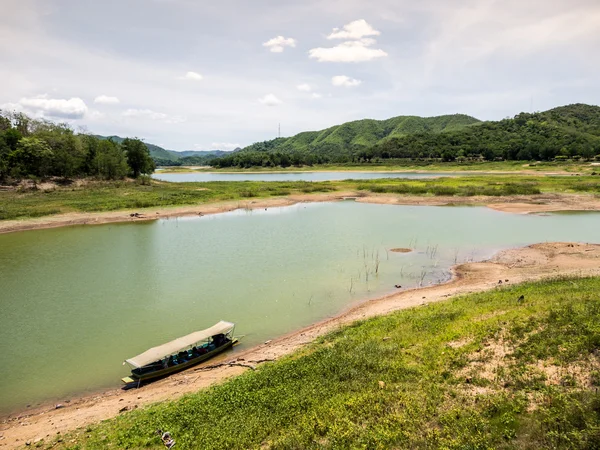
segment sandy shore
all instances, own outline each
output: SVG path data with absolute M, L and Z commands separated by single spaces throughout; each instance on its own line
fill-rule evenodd
M 144 221 L 198 215 L 206 215 L 232 211 L 238 209 L 257 209 L 286 206 L 302 202 L 326 202 L 354 198 L 360 202 L 383 204 L 434 206 L 486 206 L 498 211 L 514 213 L 536 213 L 560 211 L 600 211 L 600 198 L 587 194 L 546 194 L 523 196 L 486 197 L 482 196 L 465 197 L 445 196 L 426 197 L 422 196 L 400 196 L 392 194 L 367 194 L 356 192 L 334 192 L 336 193 L 292 195 L 286 197 L 212 203 L 177 207 L 159 207 L 142 209 L 89 213 L 69 213 L 22 220 L 10 220 L 0 221 L 0 234 L 21 231 L 79 225 L 95 225 L 111 223 Z
M 331 331 L 340 326 L 362 319 L 443 300 L 456 295 L 495 289 L 521 282 L 567 275 L 587 276 L 592 275 L 600 276 L 600 245 L 560 243 L 545 243 L 501 252 L 488 261 L 464 264 L 454 267 L 452 280 L 444 284 L 419 289 L 403 290 L 383 297 L 365 302 L 339 315 L 277 339 L 239 353 L 226 355 L 198 367 L 143 387 L 126 391 L 116 389 L 66 402 L 57 410 L 53 405 L 5 418 L 0 426 L 0 447 L 13 448 L 40 439 L 51 440 L 60 434 L 116 416 L 121 412 L 165 400 L 172 400 L 186 393 L 193 392 L 241 373 L 249 368 L 226 364 L 210 369 L 205 368 L 220 363 L 243 364 L 253 366 L 262 361 L 277 359 L 294 351 L 311 342 L 317 337 Z

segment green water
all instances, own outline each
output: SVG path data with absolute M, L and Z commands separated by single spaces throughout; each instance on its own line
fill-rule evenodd
M 455 262 L 489 257 L 498 249 L 544 241 L 565 240 L 587 242 L 600 242 L 600 214 L 531 216 L 503 214 L 486 208 L 452 207 L 413 207 L 342 202 L 334 203 L 302 204 L 290 207 L 143 223 L 64 228 L 0 235 L 0 411 L 6 412 L 47 401 L 63 401 L 70 396 L 119 385 L 119 378 L 129 373 L 120 362 L 151 347 L 198 329 L 204 328 L 222 319 L 238 323 L 236 333 L 246 335 L 241 350 L 335 314 L 361 300 L 393 291 L 395 283 L 408 287 L 425 284 L 448 279 L 447 269 Z M 414 253 L 402 254 L 387 252 L 391 247 L 417 247 Z
M 359 180 L 368 179 L 394 178 L 413 179 L 421 179 L 438 177 L 479 175 L 482 173 L 459 172 L 425 173 L 403 172 L 350 172 L 346 171 L 316 172 L 294 172 L 248 173 L 199 172 L 189 173 L 163 173 L 159 170 L 151 176 L 155 179 L 172 182 L 200 182 L 223 181 L 331 181 L 351 179 Z

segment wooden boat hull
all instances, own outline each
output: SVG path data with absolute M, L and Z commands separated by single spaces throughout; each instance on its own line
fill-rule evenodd
M 127 384 L 132 383 L 141 383 L 161 378 L 184 370 L 205 361 L 230 348 L 237 343 L 237 339 L 235 339 L 203 355 L 197 357 L 189 361 L 175 365 L 159 370 L 142 374 L 140 375 L 133 373 L 128 377 L 122 378 L 122 381 Z

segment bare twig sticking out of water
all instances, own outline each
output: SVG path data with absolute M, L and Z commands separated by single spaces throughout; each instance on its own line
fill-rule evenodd
M 428 245 L 426 251 L 427 256 L 431 259 L 434 259 L 437 253 L 438 249 L 438 245 L 437 244 L 435 245 Z
M 426 268 L 423 266 L 420 273 L 419 277 L 420 279 L 419 283 L 419 287 L 422 287 L 425 276 L 426 278 L 427 273 Z
M 352 293 L 353 289 L 353 279 L 351 276 L 350 281 L 349 293 Z
M 313 299 L 313 295 L 311 295 L 309 300 L 308 303 L 309 307 L 311 304 Z
M 475 249 L 473 249 L 470 254 L 466 261 L 467 262 L 473 262 L 475 258 Z
M 459 248 L 458 247 L 454 249 L 454 264 L 457 264 L 459 252 Z
M 378 250 L 376 255 L 375 264 L 375 274 L 378 274 L 379 266 L 380 262 L 379 257 L 379 250 Z
M 413 250 L 415 250 L 417 246 L 418 242 L 418 238 L 414 237 L 415 238 L 411 238 L 410 242 L 408 247 L 412 249 Z

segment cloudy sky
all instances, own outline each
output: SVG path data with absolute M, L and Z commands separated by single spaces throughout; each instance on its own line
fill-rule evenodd
M 229 149 L 276 137 L 279 122 L 284 136 L 363 118 L 383 119 L 399 115 L 431 116 L 452 113 L 466 113 L 482 119 L 499 119 L 522 111 L 539 110 L 576 102 L 600 104 L 600 0 L 399 0 L 218 0 L 0 0 L 0 109 L 21 110 L 35 116 L 68 122 L 95 133 L 135 136 L 173 150 Z

